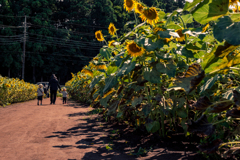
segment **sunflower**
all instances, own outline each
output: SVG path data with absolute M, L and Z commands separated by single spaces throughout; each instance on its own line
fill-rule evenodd
M 238 0 L 229 0 L 229 5 L 238 5 L 236 4 L 240 1 Z
M 113 40 L 109 42 L 108 45 L 110 48 L 111 46 L 115 47 L 116 46 L 112 44 L 116 41 Z
M 91 69 L 95 68 L 95 65 L 91 62 L 89 62 L 89 65 Z
M 109 27 L 108 28 L 109 33 L 112 35 L 114 35 L 116 33 L 116 29 L 113 23 L 110 23 Z
M 98 61 L 99 58 L 97 57 L 95 57 L 92 59 Z
M 232 8 L 233 12 L 236 12 L 236 14 L 239 10 L 240 12 L 240 6 L 235 5 L 233 9 Z M 238 9 L 237 10 L 237 8 L 238 8 Z
M 91 70 L 87 69 L 82 69 L 82 71 L 81 72 L 86 74 L 92 77 L 93 77 L 93 72 Z
M 96 69 L 101 70 L 106 70 L 107 69 L 106 65 L 102 64 L 99 64 L 95 66 Z
M 182 32 L 182 29 L 179 29 L 174 32 L 177 32 L 180 38 L 176 38 L 177 41 L 181 42 L 185 40 L 185 36 Z
M 158 31 L 165 31 L 165 29 L 159 27 L 155 27 L 153 32 L 156 34 Z
M 112 89 L 103 95 L 103 98 L 105 98 L 109 95 L 115 91 L 113 87 Z
M 207 28 L 208 30 L 209 25 L 208 23 L 202 30 L 202 33 L 206 32 Z
M 144 53 L 144 48 L 140 47 L 133 41 L 127 44 L 127 48 L 128 54 L 132 56 L 133 57 L 138 57 L 143 55 Z
M 147 20 L 147 24 L 148 23 L 152 25 L 154 25 L 159 20 L 158 13 L 159 12 L 157 12 L 155 7 L 153 7 L 149 8 L 143 9 L 142 14 L 140 16 L 142 20 L 143 21 Z
M 136 3 L 135 10 L 136 13 L 142 14 L 144 6 L 140 3 Z
M 124 7 L 128 12 L 131 11 L 135 8 L 135 4 L 136 4 L 135 0 L 124 0 Z
M 168 43 L 172 40 L 172 36 L 171 38 L 165 38 L 165 42 Z
M 104 41 L 104 38 L 101 30 L 99 30 L 95 32 L 95 36 L 98 41 Z

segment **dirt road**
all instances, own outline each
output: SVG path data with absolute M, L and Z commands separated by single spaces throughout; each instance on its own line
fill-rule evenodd
M 0 109 L 0 160 L 78 160 L 83 159 L 87 160 L 110 159 L 118 160 L 143 159 L 152 159 L 167 158 L 168 160 L 175 159 L 196 159 L 196 153 L 192 152 L 193 151 L 187 152 L 182 150 L 178 151 L 172 151 L 165 148 L 156 149 L 151 152 L 150 151 L 146 157 L 138 157 L 130 155 L 132 149 L 127 140 L 123 139 L 117 139 L 115 131 L 121 130 L 121 126 L 119 129 L 112 129 L 110 125 L 100 120 L 97 114 L 91 114 L 92 108 L 69 101 L 67 104 L 63 105 L 61 99 L 58 98 L 55 105 L 49 105 L 49 99 L 43 99 L 43 105 L 38 106 L 36 100 L 34 100 L 27 102 L 14 104 Z

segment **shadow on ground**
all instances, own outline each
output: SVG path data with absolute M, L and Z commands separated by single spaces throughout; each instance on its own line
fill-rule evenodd
M 74 147 L 80 149 L 92 148 L 92 151 L 85 153 L 83 160 L 93 160 L 106 159 L 123 160 L 146 159 L 151 160 L 158 159 L 177 160 L 175 159 L 194 160 L 202 160 L 204 159 L 201 155 L 197 154 L 197 150 L 196 146 L 199 138 L 194 136 L 186 138 L 184 134 L 173 133 L 167 138 L 162 138 L 155 134 L 147 134 L 145 130 L 136 129 L 130 128 L 127 125 L 115 123 L 107 123 L 99 116 L 90 114 L 94 112 L 78 112 L 80 113 L 69 114 L 68 117 L 78 117 L 84 123 L 80 123 L 77 125 L 64 131 L 53 132 L 53 134 L 44 138 L 53 138 L 53 137 L 62 139 L 67 138 L 74 136 L 79 136 L 84 137 L 77 141 L 73 144 L 69 145 L 53 146 L 55 148 L 66 148 L 70 149 Z M 89 114 L 88 118 L 84 118 L 81 116 L 85 116 Z M 74 105 L 71 107 L 81 107 L 77 105 Z M 69 107 L 72 105 L 67 105 Z

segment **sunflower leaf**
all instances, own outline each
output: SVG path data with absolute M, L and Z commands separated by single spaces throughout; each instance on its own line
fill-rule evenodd
M 193 8 L 199 3 L 204 0 L 194 0 L 194 1 L 190 3 L 191 2 L 186 2 L 186 3 L 183 10 L 185 11 L 189 11 Z
M 215 130 L 215 128 L 212 124 L 208 122 L 206 115 L 202 115 L 198 120 L 194 122 L 192 119 L 188 125 L 187 124 L 188 128 L 187 130 L 190 132 L 195 133 L 199 133 L 204 134 L 209 136 L 213 134 Z
M 200 151 L 205 153 L 206 154 L 211 154 L 216 152 L 216 150 L 217 152 L 220 145 L 222 142 L 222 140 L 221 139 L 217 139 L 211 142 L 208 142 L 204 144 L 198 145 L 197 147 Z
M 116 76 L 112 75 L 111 75 L 107 77 L 105 81 L 105 86 L 103 90 L 103 93 L 107 92 L 107 91 L 117 84 L 118 81 Z
M 116 76 L 120 76 L 125 75 L 129 73 L 135 68 L 136 62 L 137 61 L 133 61 L 133 62 L 129 60 L 128 60 L 126 61 L 125 61 L 123 65 L 119 71 L 118 71 Z
M 194 9 L 193 14 L 194 19 L 198 22 L 202 24 L 205 24 L 209 22 L 210 21 L 214 21 L 223 16 L 227 14 L 229 5 L 229 0 L 205 0 L 202 2 Z
M 215 26 L 214 27 L 213 33 L 215 38 L 219 41 L 222 42 L 220 41 L 226 40 L 229 44 L 234 45 L 240 45 L 240 38 L 239 36 L 235 36 L 240 34 L 240 22 L 235 22 L 234 24 L 229 16 L 225 16 L 225 17 L 219 19 L 219 20 Z
M 220 79 L 220 77 L 218 74 L 216 75 L 210 79 L 202 86 L 201 86 L 200 90 L 200 94 L 201 94 L 207 90 L 211 89 L 211 88 L 214 84 L 216 81 Z

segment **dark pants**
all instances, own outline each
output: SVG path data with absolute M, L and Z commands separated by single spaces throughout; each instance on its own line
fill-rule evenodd
M 50 90 L 50 97 L 51 105 L 52 103 L 55 104 L 56 98 L 57 90 Z
M 66 103 L 66 98 L 68 97 L 63 97 L 63 103 Z

